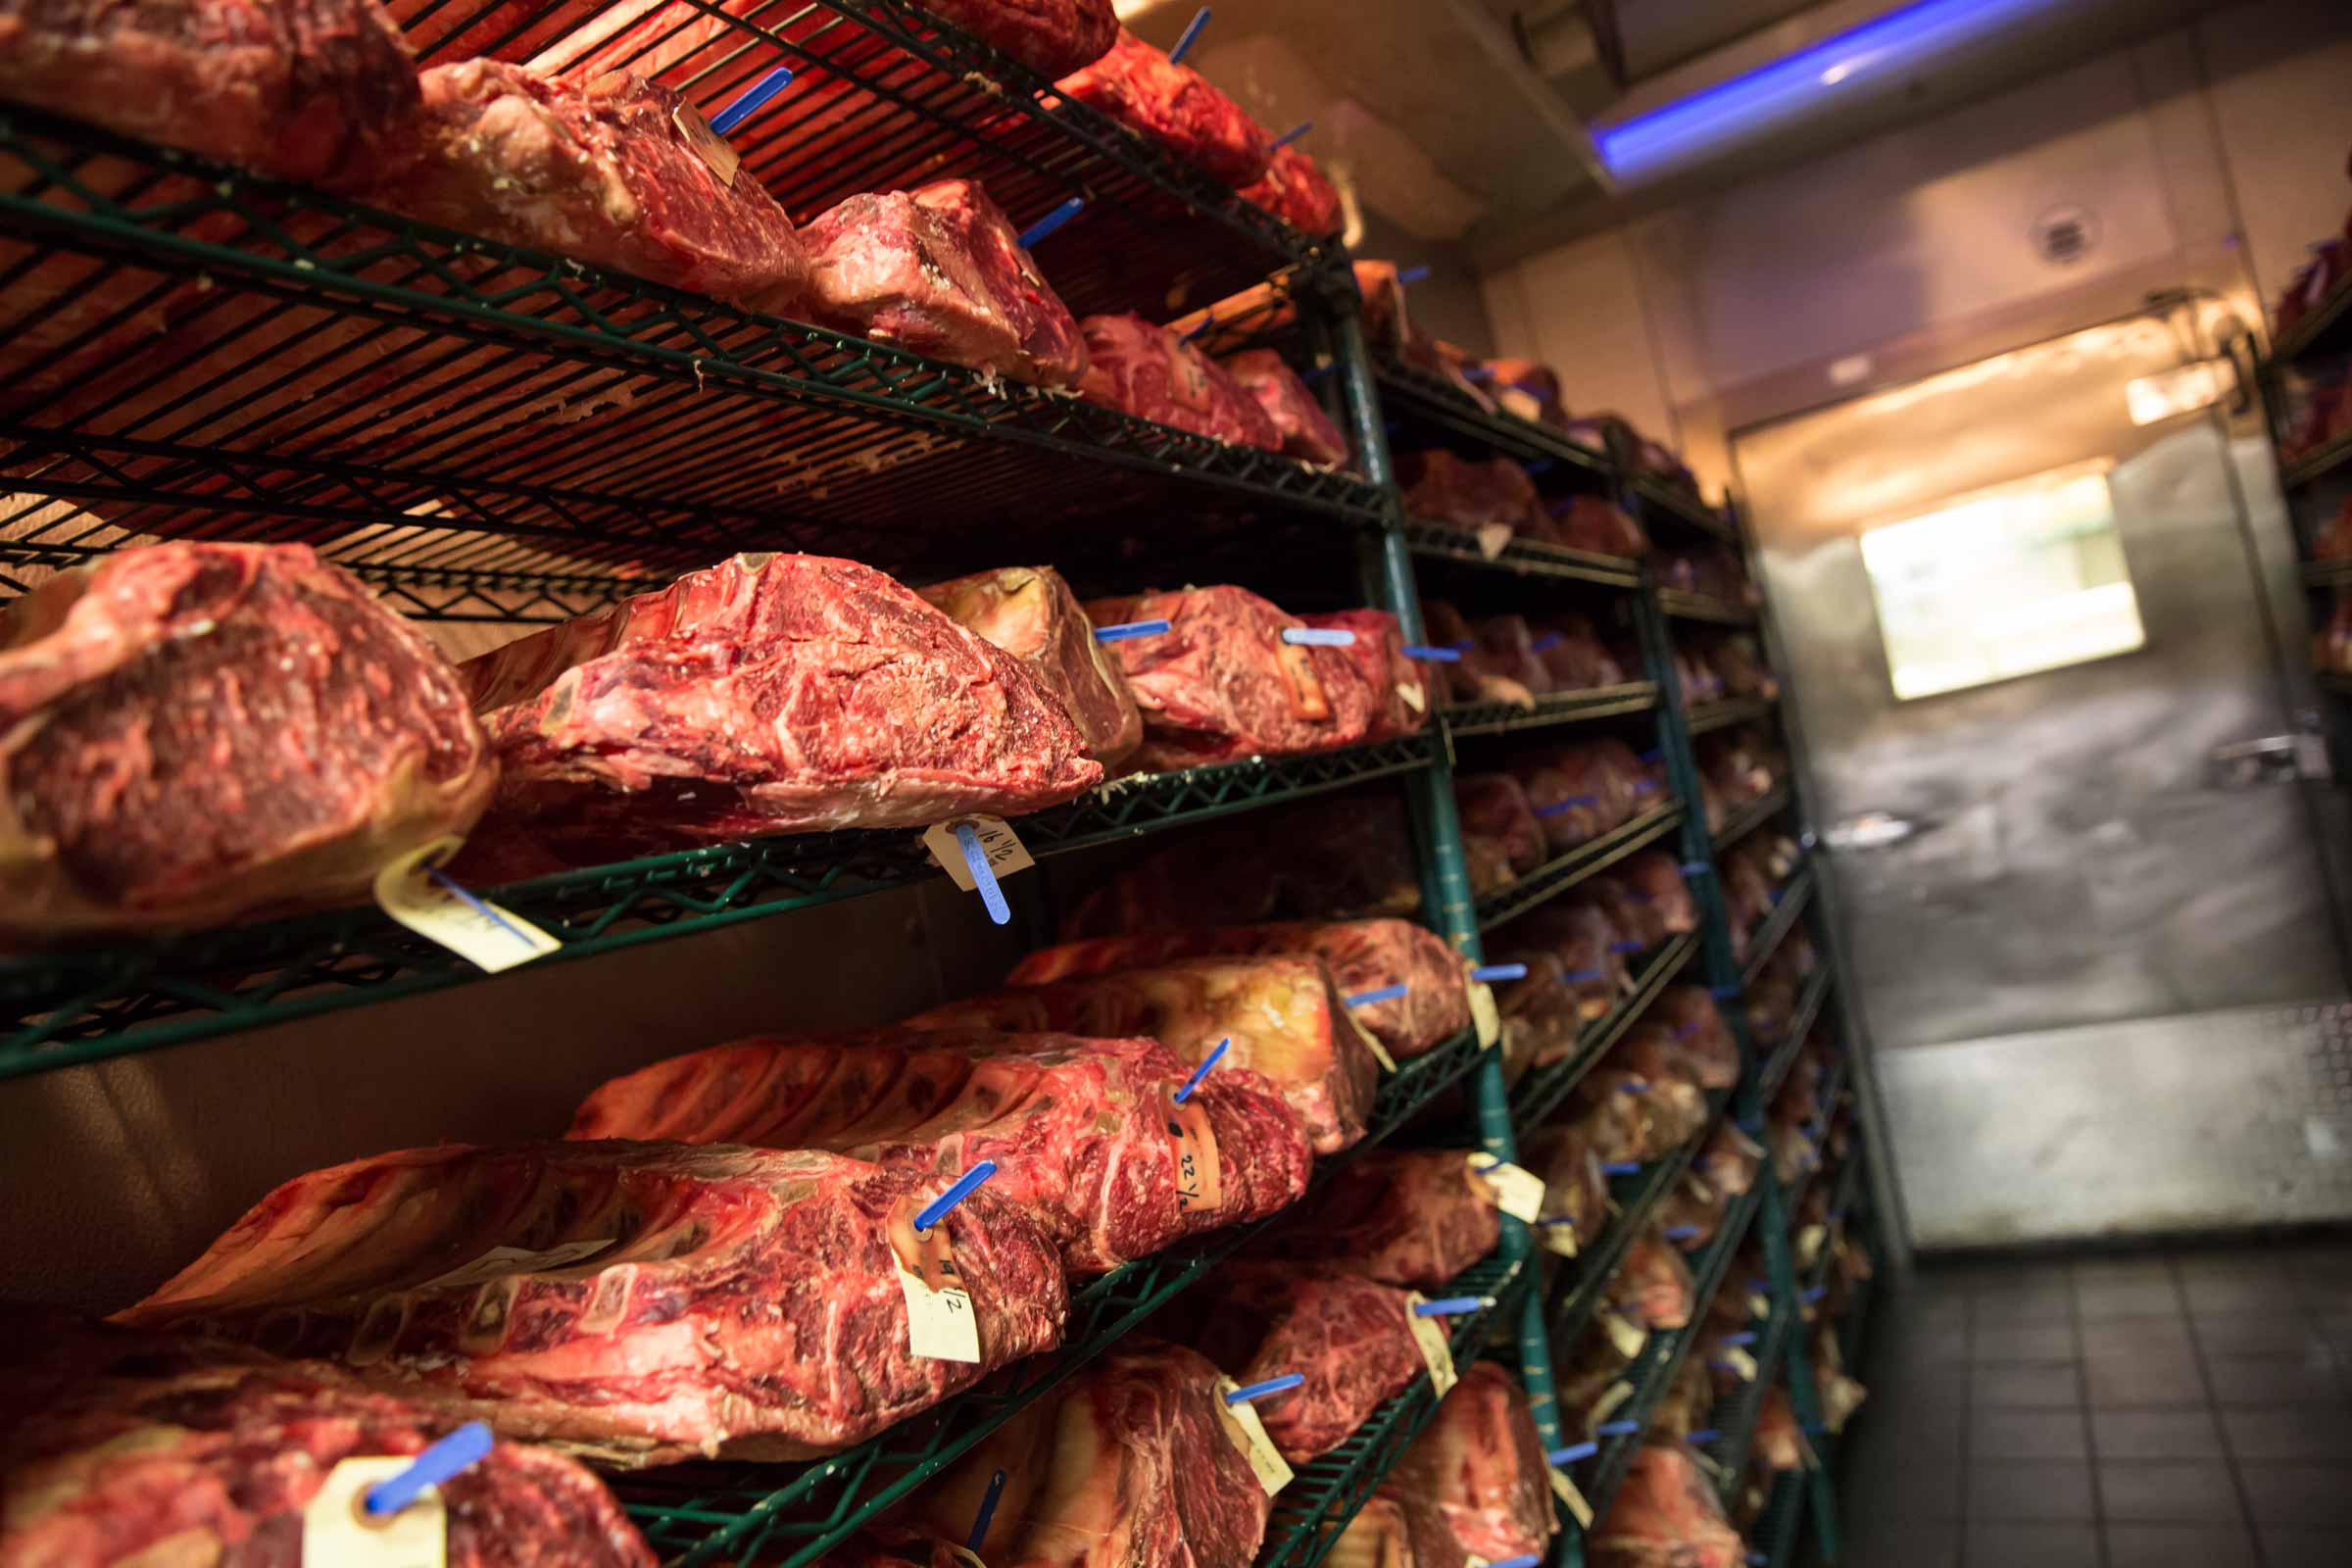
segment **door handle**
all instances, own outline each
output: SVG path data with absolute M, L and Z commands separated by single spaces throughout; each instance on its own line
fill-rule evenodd
M 2300 775 L 2298 738 L 2292 733 L 2261 737 L 2218 746 L 2208 755 L 2209 787 L 2226 790 L 2244 789 L 2266 784 L 2292 782 Z
M 1832 851 L 1870 850 L 1886 848 L 1905 841 L 1922 831 L 1929 824 L 1882 811 L 1868 811 L 1834 823 L 1823 836 Z

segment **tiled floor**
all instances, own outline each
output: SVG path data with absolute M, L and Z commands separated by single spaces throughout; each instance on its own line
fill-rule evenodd
M 2160 1254 L 1924 1267 L 1914 1288 L 1884 1300 L 1863 1372 L 1871 1402 L 1851 1430 L 1840 1490 L 1850 1568 L 2339 1568 L 2352 1563 L 2352 1242 L 2170 1251 Z

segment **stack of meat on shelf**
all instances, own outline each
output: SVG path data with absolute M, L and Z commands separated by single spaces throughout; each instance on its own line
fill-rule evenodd
M 1464 772 L 1455 778 L 1455 793 L 1474 893 L 1484 898 L 1558 857 L 1656 809 L 1669 799 L 1656 754 L 1640 757 L 1622 740 L 1608 738 L 1521 748 L 1501 772 Z
M 2323 364 L 2299 364 L 2284 434 L 2279 443 L 2281 461 L 2291 465 L 2352 434 L 2352 368 L 2341 355 L 2332 355 Z M 2348 212 L 2342 230 L 2311 245 L 2309 259 L 2297 268 L 2278 297 L 2273 310 L 2273 334 L 2284 338 L 2352 284 L 2352 212 Z

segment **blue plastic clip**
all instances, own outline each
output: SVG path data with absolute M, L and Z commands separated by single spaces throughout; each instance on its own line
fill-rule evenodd
M 1201 6 L 1168 53 L 1170 63 L 1181 63 L 1210 19 L 1211 7 Z
M 1598 1443 L 1587 1441 L 1548 1450 L 1546 1460 L 1553 1465 L 1562 1465 L 1594 1455 L 1598 1450 Z
M 1181 341 L 1189 343 L 1199 338 L 1217 324 L 1213 312 L 1205 313 L 1200 322 L 1181 336 Z
M 1278 148 L 1289 145 L 1300 139 L 1312 128 L 1313 123 L 1311 120 L 1301 122 L 1297 125 L 1273 139 L 1271 145 Z
M 1397 279 L 1399 286 L 1409 286 L 1426 278 L 1431 273 L 1431 268 L 1426 265 L 1419 265 L 1398 272 Z
M 1539 1554 L 1522 1554 L 1494 1561 L 1488 1568 L 1539 1568 L 1544 1559 Z
M 1665 1240 L 1672 1242 L 1690 1239 L 1698 1235 L 1700 1227 L 1693 1224 L 1680 1224 L 1664 1228 L 1661 1234 Z
M 1335 647 L 1352 646 L 1357 638 L 1352 630 L 1342 628 L 1285 627 L 1279 635 L 1284 643 L 1294 645 Z
M 918 1233 L 925 1233 L 995 1174 L 998 1165 L 992 1160 L 981 1160 L 974 1164 L 937 1199 L 916 1213 L 912 1228 Z
M 1758 1336 L 1752 1331 L 1740 1331 L 1724 1337 L 1719 1343 L 1728 1347 L 1741 1347 L 1752 1345 Z
M 1710 862 L 1702 860 L 1682 862 L 1678 868 L 1686 878 L 1710 873 L 1713 868 Z
M 1721 1002 L 1738 1000 L 1741 994 L 1741 988 L 1737 985 L 1710 987 L 1710 996 L 1715 1000 Z
M 966 1549 L 976 1556 L 980 1551 L 1007 1480 L 1007 1473 L 1001 1468 L 994 1471 L 977 1512 L 974 1523 L 967 1537 Z
M 1071 197 L 1060 204 L 1020 233 L 1017 244 L 1024 250 L 1030 249 L 1051 235 L 1072 219 L 1084 208 L 1084 197 Z
M 1100 643 L 1109 643 L 1161 634 L 1170 631 L 1171 623 L 1165 619 L 1151 619 L 1097 628 L 1095 638 Z
M 1639 1174 L 1642 1167 L 1639 1161 L 1616 1161 L 1602 1164 L 1602 1170 L 1605 1176 L 1623 1176 Z
M 1539 475 L 1556 466 L 1555 460 L 1549 459 L 1541 459 L 1528 462 L 1522 465 L 1524 471 L 1531 475 Z
M 1470 978 L 1475 982 L 1492 984 L 1498 982 L 1524 979 L 1528 972 L 1527 964 L 1514 962 L 1480 966 L 1471 971 Z
M 1584 969 L 1563 972 L 1563 980 L 1569 983 L 1587 983 L 1603 979 L 1603 972 L 1598 969 Z
M 1624 1083 L 1619 1086 L 1622 1093 L 1629 1095 L 1644 1095 L 1650 1092 L 1650 1086 L 1646 1081 L 1637 1080 Z
M 1408 983 L 1396 983 L 1391 985 L 1347 996 L 1343 1000 L 1349 1008 L 1353 1008 L 1398 999 L 1407 994 L 1409 990 Z
M 1223 1396 L 1229 1406 L 1248 1402 L 1298 1387 L 1304 1382 L 1302 1374 L 1289 1373 L 1257 1383 L 1239 1387 Z
M 1642 943 L 1629 941 L 1620 941 L 1608 945 L 1607 951 L 1613 954 L 1625 955 L 1636 954 L 1644 950 Z
M 1703 1445 L 1718 1441 L 1720 1434 L 1717 1429 L 1700 1429 L 1687 1434 L 1686 1441 L 1693 1445 Z
M 396 1514 L 412 1504 L 425 1489 L 449 1481 L 489 1454 L 495 1441 L 487 1424 L 477 1421 L 466 1424 L 421 1450 L 405 1469 L 367 1490 L 363 1507 L 369 1516 L 382 1517 Z
M 1562 797 L 1559 801 L 1546 806 L 1534 808 L 1534 814 L 1539 817 L 1546 817 L 1560 814 L 1579 806 L 1592 806 L 1598 804 L 1598 798 L 1591 794 L 1579 794 Z
M 1463 655 L 1458 648 L 1407 645 L 1400 650 L 1405 658 L 1416 661 L 1449 662 L 1458 662 Z
M 1470 1297 L 1455 1297 L 1424 1301 L 1413 1306 L 1414 1316 L 1435 1317 L 1469 1313 L 1493 1305 L 1494 1298 Z
M 792 81 L 792 69 L 780 67 L 769 72 L 710 121 L 710 128 L 719 135 L 726 135 L 750 118 Z
M 489 920 L 526 946 L 530 946 L 530 939 L 491 906 L 468 890 L 448 876 L 436 866 L 426 868 L 429 876 L 478 915 Z
M 1182 1103 L 1186 1101 L 1209 1071 L 1226 1053 L 1230 1045 L 1230 1037 L 1220 1040 L 1220 1042 L 1198 1066 L 1173 1096 L 1174 1102 Z
M 1541 654 L 1560 645 L 1565 640 L 1562 634 L 1555 632 L 1545 632 L 1532 639 L 1529 646 L 1531 651 Z
M 1644 763 L 1654 763 L 1662 760 L 1662 748 L 1654 748 L 1645 752 L 1639 754 L 1639 760 Z
M 1597 1425 L 1592 1429 L 1597 1437 L 1611 1437 L 1632 1435 L 1640 1431 L 1640 1422 L 1628 1419 L 1607 1422 Z
M 958 823 L 954 830 L 983 903 L 994 924 L 1004 926 L 1009 923 L 1009 908 L 974 828 L 969 823 Z

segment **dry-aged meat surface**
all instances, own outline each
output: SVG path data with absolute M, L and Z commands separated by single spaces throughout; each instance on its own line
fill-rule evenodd
M 1472 530 L 1494 523 L 1522 533 L 1536 533 L 1543 514 L 1536 487 L 1521 466 L 1501 457 L 1472 463 L 1443 449 L 1398 454 L 1396 462 L 1407 512 L 1412 515 Z
M 1219 1067 L 1189 1097 L 1204 1116 L 1218 1169 L 1218 1201 L 1181 1201 L 1172 1098 L 1191 1070 L 1166 1048 L 1151 1040 L 883 1030 L 863 1035 L 749 1040 L 670 1059 L 605 1084 L 576 1115 L 570 1136 L 821 1149 L 949 1181 L 983 1159 L 997 1163 L 990 1191 L 1026 1204 L 1054 1236 L 1070 1270 L 1101 1273 L 1200 1229 L 1265 1217 L 1303 1193 L 1310 1157 L 1298 1119 L 1264 1077 L 1245 1067 Z
M 1389 1485 L 1399 1493 L 1432 1498 L 1463 1550 L 1492 1562 L 1544 1552 L 1557 1527 L 1544 1447 L 1524 1392 L 1495 1362 L 1480 1361 L 1468 1368 L 1392 1473 Z
M 1274 147 L 1265 175 L 1241 190 L 1242 196 L 1312 239 L 1339 233 L 1345 217 L 1338 192 L 1310 156 L 1290 145 Z
M 1018 241 L 1017 232 L 976 180 L 949 179 L 906 191 L 853 195 L 810 221 L 805 235 L 814 256 L 809 291 L 820 321 L 936 359 L 1045 385 L 1073 386 L 1088 368 L 1087 351 L 1076 322 Z
M 1014 659 L 874 568 L 830 557 L 740 556 L 653 593 L 507 645 L 462 666 L 504 765 L 501 808 L 570 847 L 610 851 L 641 845 L 717 841 L 762 832 L 924 825 L 973 811 L 1012 816 L 1070 799 L 1101 780 L 1076 725 Z
M 1088 362 L 1078 390 L 1089 402 L 1216 440 L 1278 452 L 1284 449 L 1283 437 L 1257 401 L 1229 372 L 1171 330 L 1132 315 L 1088 317 L 1081 321 Z
M 1282 633 L 1305 624 L 1254 593 L 1236 586 L 1215 586 L 1089 603 L 1087 612 L 1098 625 L 1162 619 L 1170 623 L 1168 632 L 1109 644 L 1142 711 L 1146 734 L 1138 764 L 1168 771 L 1260 755 L 1296 754 L 1362 741 L 1371 728 L 1375 695 L 1345 649 L 1286 643 Z
M 1598 1522 L 1591 1540 L 1595 1568 L 1734 1568 L 1745 1560 L 1744 1542 L 1724 1516 L 1718 1489 L 1691 1449 L 1680 1444 L 1644 1443 L 1635 1453 L 1607 1515 Z
M 1095 62 L 1109 50 L 1119 33 L 1111 0 L 915 0 L 922 9 L 994 45 L 1048 78 L 1058 77 Z
M 0 1562 L 31 1568 L 120 1568 L 133 1564 L 291 1565 L 299 1560 L 304 1509 L 342 1458 L 412 1455 L 455 1428 L 455 1419 L 375 1392 L 320 1362 L 280 1362 L 237 1347 L 108 1328 L 37 1312 L 0 1312 Z M 499 1442 L 487 1456 L 442 1485 L 448 1568 L 653 1568 L 655 1557 L 600 1481 L 569 1459 L 541 1447 Z
M 1250 926 L 1182 928 L 1079 941 L 1034 952 L 1020 961 L 1006 978 L 1011 986 L 1032 986 L 1192 958 L 1281 953 L 1312 954 L 1323 960 L 1343 998 L 1404 983 L 1406 995 L 1353 1007 L 1350 1015 L 1398 1061 L 1422 1054 L 1470 1026 L 1469 1007 L 1461 961 L 1441 937 L 1407 920 L 1381 918 L 1331 922 L 1284 922 Z
M 1004 1471 L 1007 1483 L 977 1552 L 983 1562 L 1032 1568 L 1250 1568 L 1269 1518 L 1270 1499 L 1250 1468 L 1215 1387 L 1217 1369 L 1193 1349 L 1133 1336 L 1110 1349 L 1065 1386 L 1018 1412 L 910 1502 L 917 1523 L 941 1537 L 965 1541 L 994 1473 Z
M 1392 612 L 1368 608 L 1310 614 L 1300 617 L 1308 627 L 1351 632 L 1355 640 L 1337 651 L 1345 655 L 1371 695 L 1373 705 L 1366 740 L 1382 741 L 1424 729 L 1433 697 L 1418 665 L 1404 655 L 1405 645 L 1397 617 Z
M 1231 1042 L 1225 1063 L 1254 1068 L 1271 1080 L 1301 1118 L 1315 1153 L 1333 1153 L 1362 1138 L 1379 1072 L 1367 1038 L 1351 1020 L 1321 960 L 1302 955 L 1230 959 L 1199 959 L 1051 985 L 1006 990 L 945 1004 L 909 1020 L 916 1028 L 990 1029 L 1013 1032 L 1067 1032 L 1096 1037 L 1152 1037 L 1189 1062 L 1203 1061 L 1222 1040 Z
M 1068 1294 L 1053 1242 L 1026 1208 L 983 1186 L 941 1219 L 978 1322 L 979 1364 L 913 1355 L 892 1238 L 909 1243 L 911 1216 L 943 1184 L 824 1152 L 617 1141 L 436 1148 L 391 1153 L 297 1177 L 262 1200 L 199 1259 L 120 1319 L 145 1328 L 189 1328 L 287 1354 L 337 1360 L 375 1386 L 487 1421 L 505 1436 L 542 1440 L 614 1463 L 645 1464 L 718 1452 L 759 1459 L 811 1456 L 855 1443 L 973 1384 L 990 1369 L 1058 1344 Z
M 307 547 L 173 543 L 120 552 L 47 582 L 0 615 L 0 938 L 21 943 L 208 924 L 270 906 L 363 897 L 377 869 L 406 851 L 469 827 L 489 798 L 496 773 L 455 669 L 413 628 Z
M 1339 1446 L 1385 1400 L 1403 1389 L 1427 1367 L 1412 1335 L 1409 1293 L 1329 1265 L 1238 1262 L 1227 1264 L 1198 1298 L 1204 1319 L 1189 1341 L 1238 1382 L 1247 1385 L 1297 1371 L 1306 1380 L 1292 1390 L 1255 1401 L 1260 1420 L 1286 1459 L 1298 1464 Z
M 1105 114 L 1215 178 L 1237 188 L 1248 186 L 1266 172 L 1272 152 L 1268 135 L 1236 103 L 1190 67 L 1171 61 L 1163 52 L 1121 27 L 1114 44 L 1101 59 L 1057 83 L 1065 94 Z
M 1094 626 L 1060 574 L 1050 566 L 1012 567 L 978 573 L 917 590 L 926 601 L 1015 658 L 1066 710 L 1084 735 L 1087 754 L 1110 772 L 1118 771 L 1143 743 L 1143 720 L 1117 661 L 1094 638 Z
M 1341 1533 L 1324 1561 L 1331 1568 L 1468 1568 L 1468 1556 L 1453 1538 L 1434 1502 L 1415 1496 L 1403 1496 L 1385 1489 L 1375 1494 Z
M 176 147 L 283 178 L 349 190 L 403 158 L 419 99 L 416 69 L 407 46 L 374 0 L 174 0 L 129 5 L 90 0 L 10 0 L 0 11 L 0 98 L 55 110 L 131 136 Z
M 1499 1236 L 1498 1212 L 1485 1184 L 1471 1177 L 1464 1152 L 1442 1150 L 1374 1150 L 1359 1156 L 1334 1175 L 1299 1219 L 1287 1225 L 1255 1250 L 1300 1262 L 1327 1262 L 1387 1284 L 1427 1290 L 1438 1288 L 1494 1250 Z
M 419 156 L 411 167 L 390 172 L 369 194 L 385 205 L 430 221 L 774 314 L 792 313 L 805 293 L 809 261 L 785 213 L 747 170 L 725 178 L 694 149 L 677 117 L 686 100 L 667 88 L 620 73 L 581 85 L 495 60 L 473 60 L 427 70 L 421 77 L 424 101 Z
M 1329 466 L 1344 466 L 1350 456 L 1348 444 L 1319 402 L 1279 353 L 1269 349 L 1253 349 L 1230 356 L 1219 363 L 1256 402 L 1277 429 L 1282 451 L 1302 461 Z

